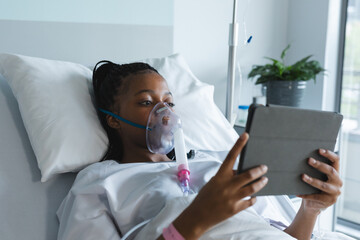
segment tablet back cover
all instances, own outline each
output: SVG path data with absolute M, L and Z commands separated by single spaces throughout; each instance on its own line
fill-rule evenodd
M 307 161 L 309 157 L 325 162 L 330 161 L 318 154 L 318 148 L 334 150 L 335 145 L 338 133 L 342 120 L 342 115 L 331 112 L 308 110 L 278 106 L 258 106 L 253 108 L 249 115 L 247 127 L 246 131 L 249 133 L 249 139 L 241 154 L 238 172 L 241 172 L 259 165 L 264 164 L 268 166 L 268 171 L 266 175 L 269 180 L 267 185 L 255 195 L 287 195 L 310 194 L 319 191 L 301 180 L 301 174 L 305 173 L 311 176 L 319 179 L 326 180 L 327 176 L 308 165 Z

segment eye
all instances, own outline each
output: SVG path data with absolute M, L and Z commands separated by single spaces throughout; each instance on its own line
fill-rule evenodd
M 149 100 L 145 100 L 145 101 L 140 102 L 141 105 L 148 106 L 152 104 L 153 103 Z
M 175 104 L 171 102 L 167 102 L 167 104 L 171 107 L 175 107 Z

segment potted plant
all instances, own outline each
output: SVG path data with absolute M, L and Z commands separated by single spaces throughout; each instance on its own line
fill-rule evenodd
M 290 48 L 290 44 L 281 52 L 281 60 L 277 60 L 272 58 L 266 57 L 268 59 L 273 63 L 271 64 L 259 65 L 254 65 L 248 76 L 249 79 L 259 76 L 257 79 L 255 84 L 262 84 L 266 89 L 267 104 L 272 104 L 288 106 L 299 107 L 302 101 L 307 81 L 313 79 L 316 84 L 316 76 L 320 73 L 325 71 L 317 60 L 309 60 L 312 56 L 312 54 L 300 60 L 292 65 L 285 65 L 284 58 L 288 49 Z

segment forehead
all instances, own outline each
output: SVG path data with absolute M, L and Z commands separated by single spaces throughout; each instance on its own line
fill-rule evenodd
M 125 80 L 124 88 L 118 90 L 118 94 L 114 98 L 114 107 L 117 108 L 121 105 L 127 105 L 129 101 L 132 101 L 143 94 L 136 94 L 140 92 L 149 92 L 143 90 L 150 90 L 150 92 L 160 95 L 160 96 L 169 92 L 166 80 L 159 74 L 155 72 L 146 72 L 144 73 L 140 73 L 128 76 Z
M 148 72 L 144 73 L 140 73 L 128 76 L 127 79 L 128 90 L 127 93 L 134 94 L 138 92 L 139 91 L 146 89 L 148 90 L 152 90 L 156 92 L 169 91 L 168 86 L 166 81 L 162 76 L 155 72 Z

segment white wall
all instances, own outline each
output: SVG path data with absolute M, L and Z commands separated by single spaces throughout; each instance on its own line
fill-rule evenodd
M 289 63 L 293 63 L 308 55 L 313 55 L 312 59 L 319 61 L 322 66 L 325 66 L 325 54 L 326 46 L 327 26 L 329 2 L 328 0 L 300 0 L 302 1 L 294 0 L 289 0 L 288 18 L 287 41 L 292 45 L 287 59 Z M 323 85 L 323 75 L 318 75 L 316 85 L 313 81 L 309 81 L 305 94 L 305 98 L 302 107 L 312 109 L 322 109 Z
M 138 25 L 148 25 L 169 26 L 173 26 L 173 0 L 167 0 L 107 0 L 103 1 L 95 0 L 63 0 L 59 1 L 49 0 L 0 0 L 0 19 L 9 20 L 59 22 L 95 23 L 125 24 Z
M 136 61 L 151 57 L 162 57 L 173 53 L 173 0 L 112 0 L 100 1 L 92 0 L 64 1 L 36 0 L 31 1 L 23 0 L 0 0 L 0 27 L 1 31 L 0 44 L 0 52 L 5 52 L 61 60 L 75 61 L 90 66 L 103 59 L 108 59 L 113 61 L 124 62 Z
M 225 112 L 227 66 L 228 58 L 228 47 L 229 25 L 232 20 L 232 14 L 233 0 L 227 0 L 219 1 L 215 0 L 174 0 L 174 51 L 182 53 L 185 57 L 196 76 L 201 80 L 215 85 L 215 101 L 222 111 Z M 264 63 L 264 56 L 278 56 L 280 51 L 286 44 L 287 16 L 288 0 L 238 0 L 238 20 L 240 23 L 239 33 L 240 37 L 240 41 L 238 53 L 239 57 L 238 61 L 242 67 L 243 77 L 245 77 L 253 64 L 259 64 Z M 247 29 L 247 37 L 253 35 L 252 43 L 244 47 L 242 44 L 244 37 L 243 19 L 244 15 Z M 246 86 L 251 89 L 254 85 L 251 83 Z
M 4 52 L 51 59 L 77 62 L 91 67 L 101 60 L 106 59 L 118 62 L 130 62 L 152 57 L 163 57 L 172 53 L 173 31 L 172 26 L 154 26 L 111 24 L 79 23 L 26 21 L 0 20 L 0 27 L 2 34 L 0 38 L 0 53 Z
M 238 90 L 240 95 L 238 99 L 240 105 L 241 104 L 249 105 L 252 101 L 252 96 L 261 94 L 257 89 L 261 86 L 254 86 L 255 80 L 250 80 L 246 78 L 253 65 L 269 63 L 269 61 L 263 57 L 267 56 L 268 57 L 279 58 L 282 50 L 287 44 L 287 40 L 286 36 L 287 32 L 288 18 L 288 0 L 254 0 L 250 1 L 242 0 L 238 8 L 240 28 L 240 34 L 243 30 L 243 17 L 245 13 L 245 19 L 247 35 L 242 41 L 239 41 L 238 56 L 238 63 L 240 64 L 242 75 L 242 85 L 245 89 Z M 252 34 L 253 38 L 250 44 L 244 46 L 243 42 Z M 250 2 L 247 9 L 244 9 L 247 2 Z
M 228 53 L 227 47 L 228 41 L 228 25 L 231 21 L 232 5 L 232 1 L 228 0 L 219 1 L 199 0 L 174 0 L 174 52 L 179 52 L 184 56 L 196 76 L 201 80 L 216 85 L 215 92 L 215 96 L 216 102 L 220 107 L 225 106 L 225 98 L 223 98 L 223 94 L 226 90 L 227 55 Z

